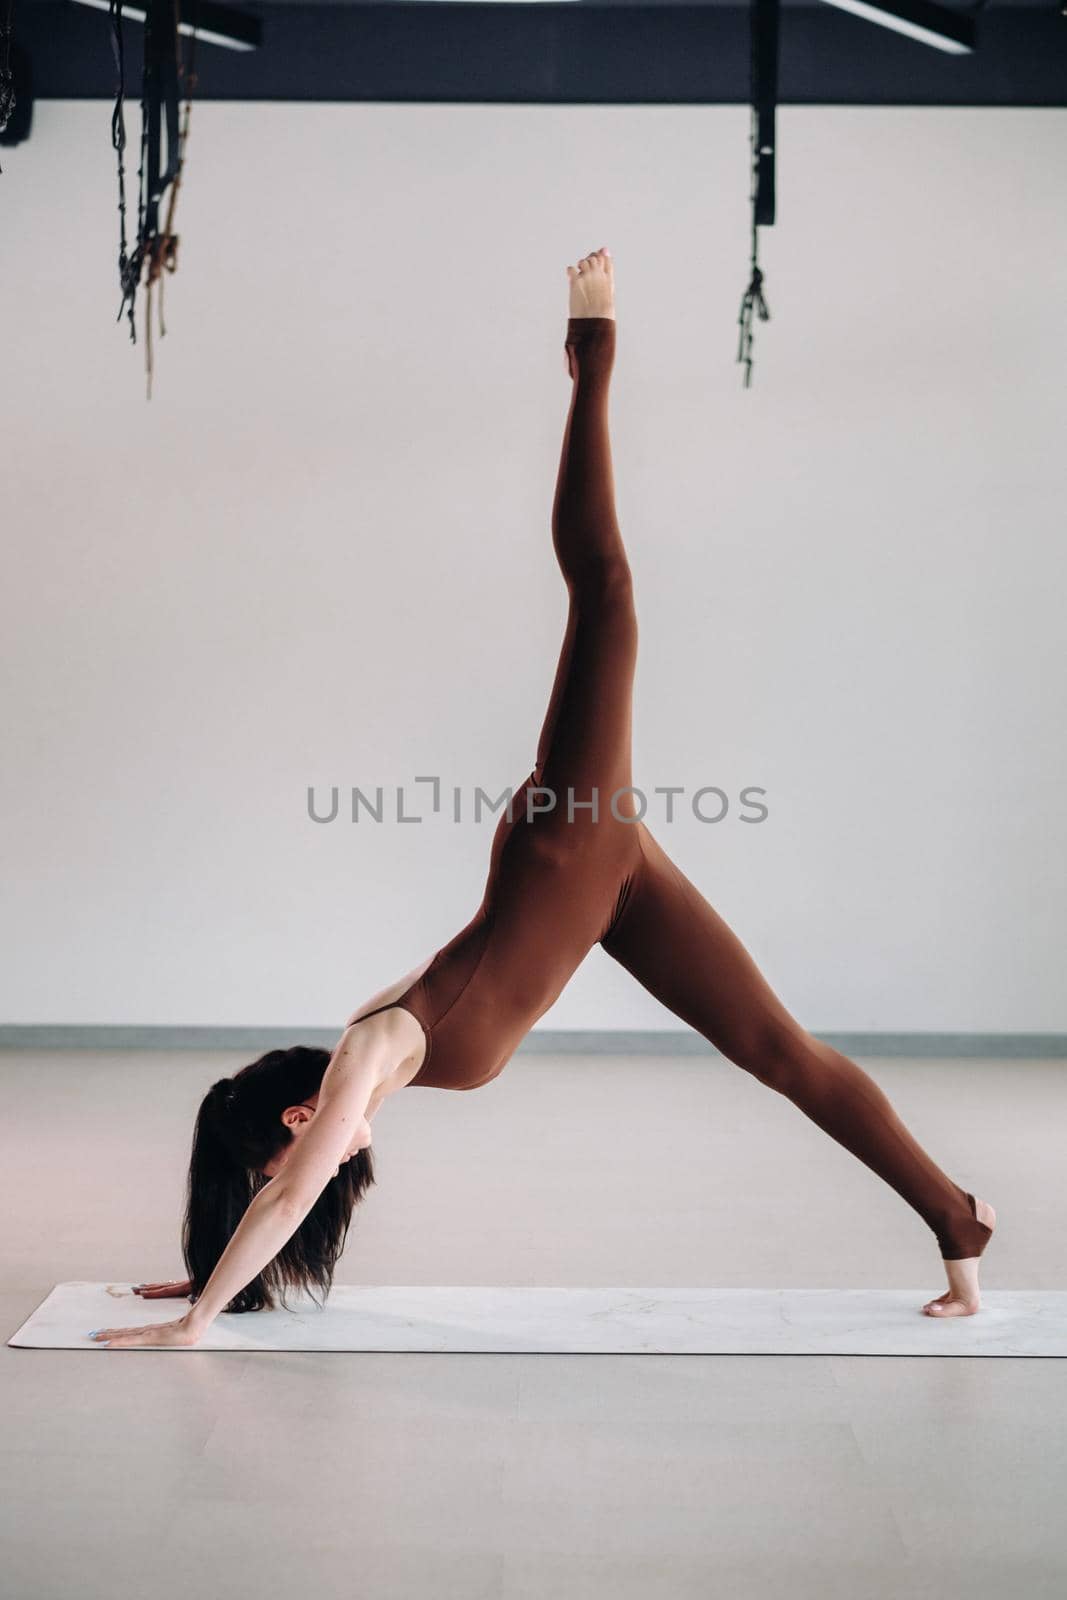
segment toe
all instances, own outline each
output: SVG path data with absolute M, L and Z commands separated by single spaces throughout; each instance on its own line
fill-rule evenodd
M 930 1314 L 939 1317 L 955 1317 L 972 1315 L 978 1309 L 977 1305 L 961 1298 L 950 1298 L 941 1303 L 932 1303 Z

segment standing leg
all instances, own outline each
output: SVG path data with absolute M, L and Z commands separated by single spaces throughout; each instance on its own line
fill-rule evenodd
M 711 1041 L 727 1057 L 794 1102 L 812 1120 L 893 1187 L 933 1229 L 946 1262 L 967 1262 L 969 1271 L 950 1272 L 950 1295 L 944 1298 L 946 1310 L 955 1286 L 964 1291 L 973 1277 L 973 1309 L 977 1309 L 977 1262 L 993 1230 L 979 1216 L 975 1199 L 947 1177 L 911 1135 L 880 1088 L 854 1062 L 806 1032 L 774 994 L 741 942 L 645 829 L 641 832 L 642 861 L 622 912 L 602 946 L 667 1007 Z

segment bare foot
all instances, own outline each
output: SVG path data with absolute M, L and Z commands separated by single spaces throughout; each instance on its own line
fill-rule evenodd
M 924 1314 L 936 1317 L 970 1316 L 980 1310 L 979 1267 L 981 1258 L 976 1256 L 957 1260 L 943 1260 L 950 1287 L 945 1293 L 925 1304 L 922 1309 Z M 995 1227 L 996 1215 L 994 1208 L 986 1202 L 975 1197 L 976 1219 L 992 1231 Z
M 570 285 L 569 298 L 569 315 L 573 317 L 615 317 L 613 267 L 610 251 L 603 248 L 582 259 L 576 267 L 568 266 L 567 272 Z

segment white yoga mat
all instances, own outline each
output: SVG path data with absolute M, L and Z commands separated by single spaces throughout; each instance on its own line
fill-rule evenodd
M 293 1310 L 219 1315 L 197 1347 L 151 1353 L 195 1354 L 202 1350 L 269 1351 L 736 1354 L 1067 1357 L 1067 1291 L 987 1291 L 977 1316 L 940 1321 L 923 1316 L 919 1307 L 932 1296 L 930 1284 L 920 1290 L 870 1290 L 392 1286 L 335 1286 L 323 1310 L 307 1299 L 293 1300 Z M 58 1284 L 10 1340 L 8 1345 L 46 1349 L 106 1349 L 87 1337 L 90 1330 L 172 1320 L 188 1307 L 188 1301 L 142 1301 L 126 1284 L 71 1281 Z

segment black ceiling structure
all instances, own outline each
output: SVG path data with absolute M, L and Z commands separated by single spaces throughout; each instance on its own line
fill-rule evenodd
M 243 53 L 202 43 L 198 63 L 197 100 L 579 104 L 744 104 L 750 89 L 750 13 L 748 3 L 599 3 L 489 4 L 426 0 L 344 4 L 264 0 L 239 8 L 262 21 L 261 48 Z M 820 3 L 782 1 L 778 104 L 1067 106 L 1067 0 L 1032 5 L 1013 0 L 953 7 L 977 20 L 977 47 L 973 54 L 952 56 Z M 15 39 L 31 61 L 34 98 L 110 98 L 116 90 L 108 15 L 65 0 L 15 0 Z

